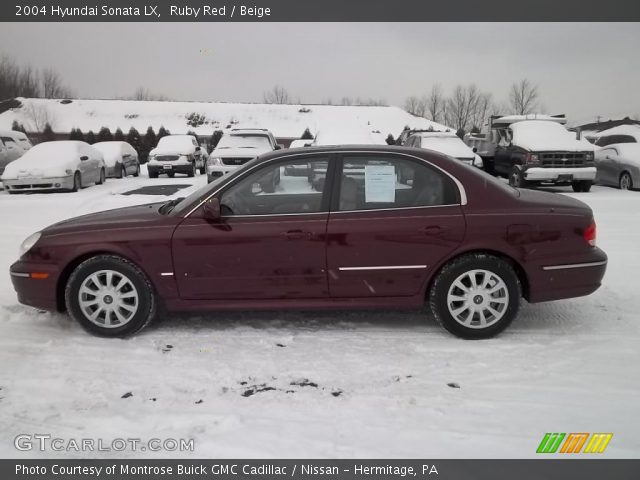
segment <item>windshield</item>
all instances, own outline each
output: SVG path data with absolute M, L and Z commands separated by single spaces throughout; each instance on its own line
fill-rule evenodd
M 258 135 L 252 134 L 242 135 L 235 134 L 231 135 L 226 135 L 222 137 L 216 148 L 216 150 L 232 148 L 253 148 L 268 149 L 270 146 L 269 138 L 264 135 Z

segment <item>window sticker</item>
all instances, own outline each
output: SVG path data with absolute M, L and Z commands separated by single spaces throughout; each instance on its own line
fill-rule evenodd
M 395 167 L 391 165 L 365 165 L 365 203 L 373 202 L 382 203 L 391 203 L 395 202 L 395 186 L 396 182 Z

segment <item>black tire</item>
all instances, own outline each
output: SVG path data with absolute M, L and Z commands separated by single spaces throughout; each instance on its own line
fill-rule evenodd
M 508 327 L 518 313 L 521 296 L 521 286 L 517 275 L 510 263 L 500 258 L 488 254 L 477 253 L 464 255 L 453 260 L 444 266 L 438 273 L 429 293 L 429 299 L 430 307 L 437 321 L 449 332 L 459 337 L 467 339 L 483 339 L 492 337 L 498 334 Z M 478 325 L 480 318 L 469 309 L 461 312 L 469 311 L 467 320 L 470 316 L 470 326 L 464 325 L 455 318 L 448 307 L 448 298 L 449 292 L 463 292 L 454 286 L 457 280 L 463 277 L 462 283 L 467 287 L 464 276 L 474 270 L 480 270 L 488 273 L 492 281 L 497 278 L 503 282 L 504 286 L 495 295 L 508 293 L 508 297 L 493 297 L 492 293 L 486 296 L 471 293 L 474 303 L 482 302 L 497 311 L 502 308 L 499 312 L 501 316 L 484 326 Z M 452 302 L 453 309 L 464 307 L 464 301 Z M 504 300 L 503 307 L 490 300 L 495 299 Z M 473 277 L 477 281 L 481 272 Z M 493 285 L 499 285 L 497 281 Z
M 96 185 L 100 185 L 106 182 L 106 173 L 104 168 L 101 168 L 98 181 L 96 181 Z
M 175 173 L 173 172 L 169 172 L 171 173 L 167 173 L 168 178 L 173 178 L 175 177 Z
M 529 182 L 524 178 L 523 174 L 522 169 L 519 165 L 514 165 L 511 170 L 508 179 L 509 185 L 516 188 L 526 188 L 529 186 Z
M 134 177 L 139 177 L 140 173 L 140 164 L 137 164 L 136 169 L 136 170 L 133 174 Z
M 206 166 L 204 166 L 199 168 L 199 173 L 202 174 L 206 174 Z
M 196 172 L 196 168 L 195 163 L 192 163 L 192 167 L 187 174 L 188 177 L 195 177 Z
M 119 164 L 118 167 L 118 174 L 117 178 L 121 179 L 126 177 L 126 171 L 125 167 L 121 164 Z
M 70 191 L 75 192 L 79 191 L 82 187 L 82 181 L 80 172 L 76 171 L 74 175 L 73 185 Z
M 131 262 L 119 256 L 106 254 L 96 256 L 82 262 L 72 273 L 65 287 L 65 303 L 70 316 L 77 321 L 89 332 L 96 335 L 106 337 L 123 337 L 134 334 L 146 326 L 154 319 L 157 309 L 157 302 L 154 290 L 150 282 L 144 272 Z M 88 318 L 80 306 L 79 292 L 82 285 L 90 275 L 103 270 L 107 270 L 115 272 L 127 278 L 138 296 L 137 308 L 130 319 L 122 325 L 109 328 L 95 323 Z
M 148 171 L 149 178 L 158 178 L 158 172 L 154 171 Z
M 590 181 L 586 180 L 582 180 L 580 181 L 576 181 L 572 182 L 572 188 L 574 192 L 589 192 L 593 183 Z
M 633 185 L 633 181 L 631 176 L 628 172 L 624 171 L 620 176 L 619 181 L 619 185 L 618 185 L 621 190 L 633 190 L 634 186 Z

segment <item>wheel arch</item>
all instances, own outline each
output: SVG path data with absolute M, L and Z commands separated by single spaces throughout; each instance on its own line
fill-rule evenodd
M 478 254 L 484 254 L 496 257 L 506 261 L 512 266 L 520 282 L 522 291 L 522 295 L 528 302 L 530 293 L 530 285 L 528 276 L 523 266 L 512 256 L 498 250 L 487 248 L 475 248 L 469 250 L 456 252 L 454 255 L 441 262 L 429 278 L 423 292 L 425 299 L 428 299 L 430 292 L 437 277 L 445 266 L 459 258 L 467 255 Z
M 59 312 L 63 312 L 66 311 L 65 291 L 68 280 L 75 269 L 82 263 L 90 258 L 102 255 L 107 255 L 119 257 L 133 264 L 148 276 L 139 263 L 134 260 L 129 256 L 118 251 L 111 251 L 104 249 L 98 249 L 96 250 L 84 252 L 78 255 L 69 261 L 61 271 L 56 284 L 56 307 Z

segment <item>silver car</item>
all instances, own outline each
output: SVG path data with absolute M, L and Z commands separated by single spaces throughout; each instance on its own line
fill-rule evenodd
M 603 185 L 614 186 L 624 190 L 640 189 L 640 143 L 620 143 L 608 145 L 596 151 L 595 158 L 597 171 L 596 182 Z

